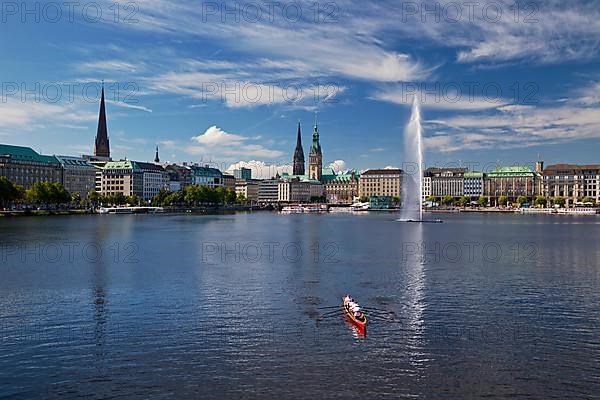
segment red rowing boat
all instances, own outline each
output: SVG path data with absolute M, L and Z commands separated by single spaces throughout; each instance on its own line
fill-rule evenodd
M 367 319 L 364 313 L 360 310 L 359 306 L 349 295 L 343 298 L 343 308 L 345 314 L 352 323 L 362 330 L 366 328 L 367 323 Z

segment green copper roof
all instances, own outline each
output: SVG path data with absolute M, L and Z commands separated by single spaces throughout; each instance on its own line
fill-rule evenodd
M 58 164 L 58 162 L 54 156 L 49 156 L 41 155 L 32 149 L 28 147 L 19 146 L 7 145 L 0 144 L 0 156 L 9 156 L 14 159 L 20 161 L 26 161 L 42 163 L 53 164 Z
M 483 173 L 481 172 L 467 172 L 464 174 L 464 178 L 483 178 Z
M 134 167 L 134 163 L 128 160 L 122 160 L 120 161 L 113 161 L 107 162 L 103 168 L 104 169 L 133 169 Z
M 488 174 L 489 177 L 507 177 L 528 176 L 535 176 L 535 174 L 529 167 L 525 166 L 512 166 L 510 167 L 500 167 L 489 173 Z

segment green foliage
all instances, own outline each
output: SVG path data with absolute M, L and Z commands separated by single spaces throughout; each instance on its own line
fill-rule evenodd
M 487 206 L 488 202 L 488 198 L 484 196 L 480 196 L 477 202 L 479 206 Z
M 369 197 L 365 196 L 361 196 L 359 200 L 362 204 L 363 203 L 369 202 Z
M 399 205 L 401 202 L 401 197 L 399 196 L 394 196 L 392 199 L 392 201 L 395 205 Z
M 225 197 L 225 203 L 230 204 L 235 204 L 237 199 L 237 195 L 234 189 L 227 189 Z
M 211 188 L 207 186 L 195 185 L 191 185 L 177 192 L 170 192 L 164 189 L 159 192 L 151 201 L 154 206 L 174 206 L 179 205 L 194 206 L 228 204 L 233 204 L 239 201 L 237 196 L 235 190 L 222 187 Z
M 545 207 L 547 204 L 547 199 L 543 196 L 537 196 L 535 200 L 535 204 L 536 206 Z
M 505 206 L 508 202 L 508 197 L 506 196 L 500 196 L 498 200 L 498 204 L 502 206 Z
M 470 201 L 471 201 L 470 197 L 466 196 L 462 196 L 458 201 L 458 205 L 464 207 L 468 205 L 469 205 Z
M 523 196 L 518 196 L 516 203 L 520 206 L 521 206 L 529 201 L 528 200 L 527 197 Z
M 239 193 L 237 196 L 236 201 L 238 204 L 246 204 L 247 200 L 248 201 L 246 197 L 243 193 Z
M 71 194 L 65 189 L 63 185 L 59 183 L 41 182 L 35 182 L 32 187 L 25 192 L 25 198 L 30 202 L 36 204 L 55 204 L 53 205 L 69 203 L 71 200 Z
M 24 199 L 24 189 L 17 185 L 15 185 L 5 177 L 1 176 L 0 179 L 0 205 L 5 206 L 12 202 L 18 201 Z
M 586 196 L 588 197 L 583 198 L 582 202 L 585 203 L 590 203 L 595 204 L 596 202 L 594 198 L 592 197 Z
M 427 198 L 427 202 L 433 203 L 437 203 L 438 200 L 436 196 L 430 196 Z
M 566 203 L 566 202 L 565 198 L 559 196 L 554 198 L 553 201 L 554 204 L 559 206 L 563 208 Z
M 442 198 L 442 204 L 447 205 L 452 205 L 454 202 L 454 197 L 452 196 L 447 195 Z

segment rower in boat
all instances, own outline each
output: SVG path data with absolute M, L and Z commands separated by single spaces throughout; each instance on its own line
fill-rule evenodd
M 358 303 L 349 295 L 343 298 L 344 309 L 346 314 L 351 320 L 357 326 L 364 329 L 366 325 L 367 321 L 366 317 L 362 311 Z

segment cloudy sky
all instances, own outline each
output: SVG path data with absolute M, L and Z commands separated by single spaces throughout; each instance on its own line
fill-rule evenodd
M 0 137 L 2 143 L 29 145 L 46 154 L 90 154 L 96 129 L 100 82 L 105 80 L 110 134 L 113 158 L 152 160 L 156 143 L 160 145 L 162 160 L 209 162 L 225 167 L 235 163 L 269 166 L 275 169 L 291 163 L 298 120 L 302 123 L 306 152 L 315 115 L 318 111 L 325 161 L 339 168 L 363 168 L 401 165 L 403 127 L 409 119 L 409 104 L 415 94 L 424 106 L 426 165 L 459 163 L 483 167 L 488 163 L 529 164 L 539 157 L 549 162 L 598 162 L 600 127 L 600 1 L 427 1 L 295 1 L 221 2 L 142 0 L 124 1 L 2 3 Z

